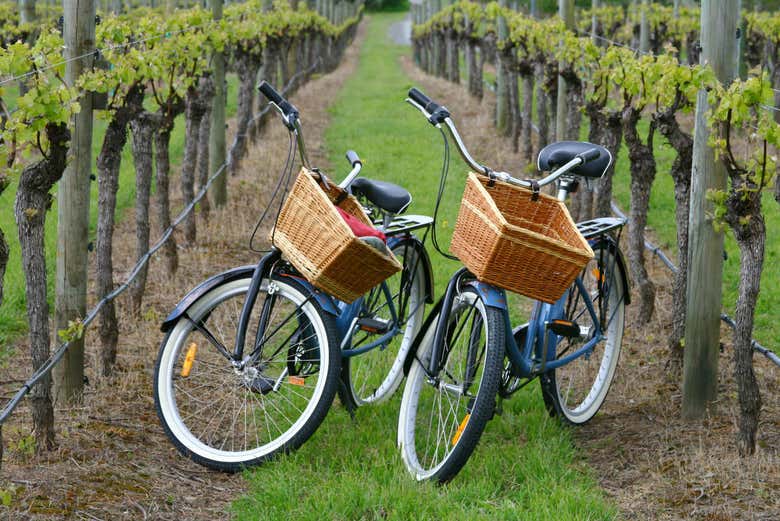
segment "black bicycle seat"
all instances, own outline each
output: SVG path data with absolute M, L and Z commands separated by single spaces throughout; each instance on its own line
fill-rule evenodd
M 392 214 L 399 214 L 403 212 L 411 202 L 412 198 L 409 192 L 400 186 L 387 182 L 360 177 L 354 180 L 350 186 L 351 192 L 357 196 L 363 196 L 378 207 Z
M 599 156 L 570 170 L 570 173 L 590 178 L 599 178 L 606 172 L 612 161 L 612 156 L 608 150 L 604 147 L 586 142 L 566 141 L 562 141 L 548 145 L 539 152 L 538 161 L 538 167 L 540 171 L 550 171 L 562 166 L 580 154 L 587 152 L 595 148 L 599 151 Z

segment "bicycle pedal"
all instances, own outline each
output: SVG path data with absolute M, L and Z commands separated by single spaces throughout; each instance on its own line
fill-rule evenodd
M 262 375 L 257 375 L 252 381 L 249 385 L 250 389 L 254 392 L 259 393 L 264 395 L 267 394 L 273 390 L 276 382 L 272 379 Z
M 381 334 L 386 333 L 389 329 L 390 324 L 389 321 L 385 321 L 380 319 L 368 318 L 361 318 L 357 320 L 357 325 L 360 330 L 376 334 Z
M 580 327 L 576 322 L 559 319 L 549 321 L 546 325 L 548 330 L 559 336 L 562 336 L 568 338 L 577 338 L 582 335 L 582 331 Z

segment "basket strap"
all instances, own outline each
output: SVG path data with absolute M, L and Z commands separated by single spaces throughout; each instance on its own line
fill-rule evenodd
M 487 172 L 488 180 L 487 186 L 490 187 L 494 187 L 497 178 L 493 170 L 486 168 Z
M 531 198 L 532 201 L 536 201 L 539 199 L 540 187 L 539 183 L 535 180 L 533 179 L 530 179 L 526 180 L 531 186 L 532 193 Z
M 315 173 L 319 176 L 319 180 L 322 184 L 325 190 L 328 191 L 330 190 L 330 185 L 329 181 L 327 177 L 319 168 L 315 167 L 310 170 Z

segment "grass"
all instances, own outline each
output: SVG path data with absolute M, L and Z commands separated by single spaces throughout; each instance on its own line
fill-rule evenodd
M 0 197 L 0 227 L 4 232 L 10 247 L 10 257 L 4 283 L 4 299 L 0 311 L 0 356 L 7 356 L 12 339 L 26 332 L 27 324 L 24 274 L 22 270 L 20 251 L 13 210 L 17 181 L 15 178 L 12 183 Z M 135 174 L 131 152 L 131 139 L 128 135 L 128 142 L 124 148 L 120 176 L 120 186 L 117 198 L 117 216 L 121 219 L 125 211 L 134 205 L 135 195 Z M 55 260 L 57 245 L 56 233 L 57 223 L 57 203 L 56 197 L 46 220 L 46 252 L 48 292 L 50 309 L 53 313 Z M 179 164 L 183 155 L 184 139 L 184 116 L 179 116 L 171 137 L 170 154 L 173 168 Z M 102 113 L 96 112 L 93 135 L 92 157 L 95 161 L 100 150 L 107 123 L 98 116 Z M 94 242 L 96 231 L 98 182 L 92 182 L 91 186 L 90 239 Z M 227 114 L 232 116 L 236 112 L 237 80 L 235 75 L 228 75 L 228 99 Z M 178 189 L 174 183 L 172 190 Z
M 399 394 L 385 404 L 359 409 L 353 422 L 341 406 L 335 406 L 316 434 L 294 454 L 247 473 L 250 491 L 232 505 L 238 519 L 525 519 L 609 519 L 616 516 L 614 509 L 606 502 L 592 474 L 574 450 L 568 431 L 546 415 L 538 387 L 532 386 L 504 404 L 504 414 L 491 422 L 470 462 L 451 484 L 443 487 L 415 483 L 407 473 L 395 445 Z M 442 144 L 439 134 L 410 107 L 402 102 L 411 83 L 398 66 L 398 57 L 409 48 L 391 45 L 386 35 L 390 24 L 400 19 L 399 15 L 373 14 L 357 72 L 346 83 L 331 110 L 332 122 L 326 132 L 326 141 L 336 180 L 348 170 L 342 154 L 351 147 L 364 159 L 366 176 L 391 180 L 408 188 L 415 198 L 410 213 L 432 213 L 441 165 Z M 455 159 L 440 221 L 444 245 L 448 243 L 464 180 L 461 165 Z M 432 252 L 437 289 L 440 293 L 456 265 Z

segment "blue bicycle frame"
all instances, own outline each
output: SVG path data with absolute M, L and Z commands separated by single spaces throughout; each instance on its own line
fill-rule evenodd
M 468 280 L 464 284 L 471 287 L 478 293 L 486 306 L 499 309 L 502 315 L 505 329 L 505 353 L 514 366 L 513 375 L 525 378 L 531 378 L 563 366 L 580 357 L 591 353 L 596 345 L 604 339 L 602 324 L 598 312 L 579 275 L 574 283 L 582 296 L 585 307 L 595 328 L 589 340 L 573 352 L 556 359 L 556 348 L 561 338 L 547 328 L 547 324 L 565 316 L 565 309 L 571 289 L 566 290 L 562 296 L 553 304 L 537 302 L 532 312 L 530 321 L 525 325 L 526 331 L 524 343 L 520 346 L 516 341 L 509 313 L 506 293 L 504 289 L 476 280 Z M 435 351 L 442 345 L 453 301 L 465 278 L 471 276 L 466 267 L 461 267 L 450 279 L 443 300 L 434 338 L 434 351 L 429 361 L 427 371 L 430 376 L 437 375 L 440 369 L 441 353 Z M 625 221 L 607 218 L 590 221 L 596 223 L 594 232 L 585 234 L 592 245 L 606 238 L 605 231 L 622 227 Z M 617 264 L 609 269 L 618 269 L 625 273 L 624 260 L 616 255 L 613 261 Z M 628 295 L 628 288 L 625 288 L 624 295 Z

